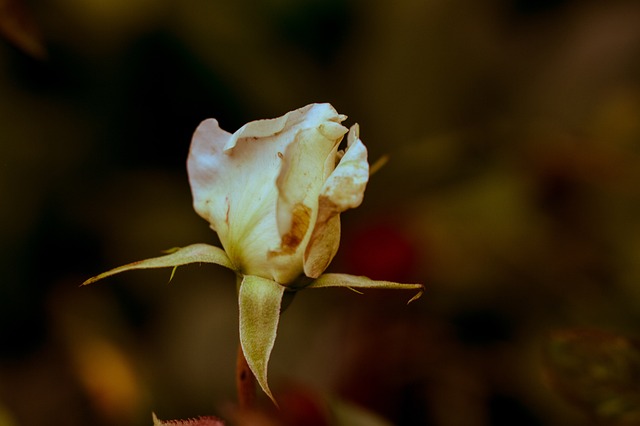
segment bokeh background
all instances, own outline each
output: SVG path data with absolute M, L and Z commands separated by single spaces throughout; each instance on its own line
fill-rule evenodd
M 250 120 L 274 117 L 312 102 L 330 102 L 360 127 L 372 161 L 388 154 L 390 162 L 371 179 L 363 206 L 343 215 L 343 242 L 331 270 L 427 285 L 425 297 L 406 307 L 410 294 L 398 292 L 301 291 L 283 317 L 270 365 L 270 381 L 296 416 L 310 415 L 328 396 L 363 407 L 398 425 L 640 425 L 640 358 L 636 344 L 640 323 L 640 5 L 637 1 L 507 0 L 400 0 L 387 2 L 364 0 L 0 0 L 0 426 L 71 425 L 149 425 L 151 410 L 163 419 L 228 414 L 235 401 L 233 377 L 237 342 L 237 310 L 233 273 L 211 265 L 180 267 L 169 285 L 169 270 L 130 272 L 81 289 L 79 283 L 106 269 L 195 242 L 216 243 L 216 237 L 192 210 L 185 163 L 192 132 L 201 120 L 213 116 L 230 132 Z

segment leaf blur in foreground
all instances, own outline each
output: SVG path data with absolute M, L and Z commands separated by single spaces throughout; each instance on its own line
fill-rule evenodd
M 32 57 L 43 60 L 46 56 L 46 52 L 40 36 L 39 31 L 24 1 L 25 0 L 0 0 L 0 34 L 11 43 Z

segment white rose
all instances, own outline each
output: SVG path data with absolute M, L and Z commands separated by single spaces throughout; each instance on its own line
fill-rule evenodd
M 239 327 L 242 351 L 261 388 L 275 402 L 267 382 L 267 365 L 275 341 L 284 293 L 300 290 L 299 286 L 290 286 L 300 275 L 306 275 L 305 289 L 336 287 L 345 287 L 353 290 L 369 288 L 415 290 L 419 291 L 410 301 L 417 299 L 424 290 L 423 284 L 406 284 L 371 280 L 367 277 L 333 273 L 322 274 L 338 250 L 340 238 L 340 212 L 360 205 L 369 176 L 366 148 L 359 138 L 357 124 L 349 130 L 340 124 L 347 117 L 337 113 L 330 104 L 312 104 L 275 119 L 254 121 L 245 125 L 233 134 L 220 129 L 216 120 L 208 119 L 201 123 L 194 134 L 187 164 L 195 209 L 218 234 L 224 249 L 200 243 L 172 250 L 166 255 L 135 262 L 115 268 L 87 280 L 85 285 L 121 272 L 138 269 L 173 267 L 194 263 L 213 263 L 235 270 L 238 279 Z M 347 146 L 344 152 L 339 150 L 340 142 L 348 131 Z
M 358 128 L 355 124 L 349 132 L 341 123 L 346 117 L 337 113 L 330 104 L 312 104 L 275 119 L 254 121 L 243 126 L 233 134 L 221 130 L 216 120 L 208 119 L 201 123 L 194 134 L 187 164 L 195 211 L 210 223 L 212 229 L 216 231 L 235 270 L 244 275 L 252 275 L 273 280 L 286 286 L 303 273 L 310 278 L 318 278 L 332 260 L 338 248 L 340 239 L 340 213 L 361 203 L 369 175 L 366 149 L 358 136 Z M 338 151 L 339 145 L 348 131 L 347 151 Z

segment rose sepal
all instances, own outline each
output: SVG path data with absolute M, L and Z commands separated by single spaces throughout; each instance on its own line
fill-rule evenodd
M 168 267 L 174 267 L 195 263 L 213 263 L 230 269 L 234 269 L 233 265 L 224 250 L 218 247 L 201 243 L 197 243 L 185 247 L 168 250 L 168 254 L 130 263 L 110 270 L 88 279 L 81 284 L 87 285 L 110 276 L 126 271 L 140 269 L 150 269 Z

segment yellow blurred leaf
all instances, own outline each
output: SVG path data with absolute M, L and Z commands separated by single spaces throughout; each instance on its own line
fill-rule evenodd
M 102 415 L 111 419 L 133 418 L 137 408 L 141 405 L 143 396 L 138 374 L 127 354 L 113 343 L 106 339 L 95 336 L 84 336 L 84 338 L 74 341 L 71 347 L 71 354 L 74 368 L 80 381 L 86 390 L 92 402 Z

